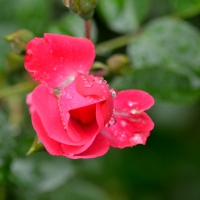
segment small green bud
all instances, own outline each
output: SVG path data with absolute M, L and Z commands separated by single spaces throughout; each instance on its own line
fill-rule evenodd
M 113 55 L 107 59 L 106 64 L 107 64 L 110 71 L 116 74 L 121 74 L 124 70 L 127 65 L 128 65 L 129 61 L 126 55 L 122 54 L 117 54 Z
M 92 66 L 92 68 L 90 74 L 97 76 L 106 76 L 108 73 L 108 66 L 107 66 L 104 64 L 100 62 L 94 62 Z
M 34 38 L 34 36 L 32 32 L 28 30 L 24 29 L 20 29 L 22 30 L 18 30 L 14 32 L 9 35 L 4 37 L 4 39 L 10 43 L 11 45 L 12 50 L 14 53 L 21 54 L 25 53 L 25 49 L 26 45 L 30 40 Z
M 97 0 L 63 0 L 63 4 L 67 7 L 68 7 L 70 11 L 76 14 L 79 14 L 84 20 L 88 20 L 91 19 L 94 13 L 94 10 L 97 4 Z
M 24 68 L 24 57 L 21 55 L 14 53 L 8 53 L 6 56 L 6 66 L 9 72 L 10 71 L 17 71 L 23 68 Z

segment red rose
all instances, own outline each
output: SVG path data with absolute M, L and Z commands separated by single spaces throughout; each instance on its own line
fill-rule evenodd
M 27 98 L 27 102 L 30 106 L 30 111 L 34 128 L 39 138 L 48 152 L 53 155 L 61 155 L 70 158 L 91 158 L 100 156 L 106 153 L 110 146 L 121 148 L 138 144 L 145 144 L 146 140 L 149 135 L 149 131 L 153 128 L 153 122 L 143 111 L 149 108 L 153 105 L 153 98 L 148 94 L 142 91 L 132 90 L 120 92 L 116 98 L 114 98 L 116 93 L 111 89 L 101 77 L 96 77 L 87 74 L 93 62 L 95 55 L 94 46 L 90 41 L 84 38 L 76 38 L 53 34 L 45 34 L 44 38 L 36 38 L 29 42 L 26 49 L 25 67 L 35 80 L 41 83 Z M 117 121 L 115 124 L 115 117 Z

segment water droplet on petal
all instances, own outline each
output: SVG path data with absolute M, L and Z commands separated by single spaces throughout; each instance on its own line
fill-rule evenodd
M 75 154 L 70 153 L 69 156 L 73 156 Z
M 112 116 L 109 122 L 110 125 L 114 125 L 116 122 L 116 120 L 114 116 Z
M 137 102 L 129 101 L 128 100 L 128 104 L 131 108 L 133 105 L 139 104 Z
M 132 145 L 139 144 L 143 144 L 144 142 L 142 137 L 139 133 L 135 133 L 134 136 L 129 139 L 129 140 Z
M 69 93 L 67 93 L 66 96 L 66 98 L 70 100 L 71 98 L 72 100 L 72 95 Z
M 93 97 L 89 96 L 87 96 L 86 99 L 88 102 L 92 102 L 94 100 Z
M 123 120 L 120 121 L 121 126 L 125 128 L 127 126 L 127 122 Z
M 56 71 L 56 67 L 54 67 L 53 70 Z
M 103 77 L 94 77 L 94 82 L 99 83 L 97 84 L 101 84 L 103 80 Z
M 110 123 L 106 123 L 105 126 L 105 127 L 109 127 L 110 125 Z
M 86 80 L 86 78 L 83 74 L 81 77 L 82 80 Z
M 28 55 L 32 54 L 32 50 L 28 49 L 27 52 L 27 54 L 30 54 Z
M 130 114 L 136 114 L 137 112 L 137 110 L 136 109 L 132 109 L 130 112 L 132 113 Z
M 118 93 L 118 91 L 114 89 L 111 89 L 110 91 L 113 98 L 116 98 Z
M 92 85 L 90 82 L 86 81 L 84 83 L 84 87 L 91 87 Z
M 101 101 L 106 100 L 106 97 L 104 96 L 100 99 Z

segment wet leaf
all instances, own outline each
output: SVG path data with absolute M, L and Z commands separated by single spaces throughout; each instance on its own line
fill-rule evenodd
M 192 103 L 200 97 L 200 87 L 196 88 L 192 81 L 188 76 L 177 73 L 168 68 L 154 67 L 150 68 L 137 69 L 128 75 L 121 77 L 116 78 L 112 83 L 112 87 L 116 87 L 118 90 L 133 89 L 140 89 L 150 93 L 157 100 L 163 102 L 167 102 L 181 104 Z
M 109 27 L 111 29 L 118 32 L 123 33 L 130 32 L 136 30 L 140 25 L 147 15 L 149 10 L 149 0 L 125 0 L 127 1 L 121 0 L 100 0 L 98 3 L 97 9 L 101 16 L 102 16 Z

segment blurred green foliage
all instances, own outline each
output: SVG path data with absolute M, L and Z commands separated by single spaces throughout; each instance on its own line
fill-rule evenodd
M 37 153 L 27 157 L 25 155 L 31 145 L 35 135 L 25 101 L 26 96 L 36 84 L 23 69 L 23 50 L 19 52 L 13 52 L 10 46 L 3 38 L 14 31 L 22 29 L 28 29 L 36 36 L 42 37 L 44 32 L 73 35 L 72 36 L 84 37 L 84 23 L 79 17 L 70 13 L 66 7 L 62 5 L 62 1 L 54 0 L 0 0 L 0 38 L 0 45 L 1 49 L 0 56 L 0 200 L 60 200 L 64 199 L 75 200 L 128 200 L 132 199 L 147 200 L 200 200 L 200 162 L 199 158 L 200 148 L 200 106 L 199 102 L 200 96 L 200 0 L 99 0 L 93 21 L 92 40 L 101 47 L 101 51 L 96 60 L 104 63 L 114 54 L 126 54 L 128 59 L 125 68 L 116 73 L 110 73 L 107 77 L 112 86 L 120 90 L 132 88 L 143 89 L 154 96 L 156 103 L 149 113 L 155 123 L 155 128 L 152 132 L 146 146 L 138 146 L 121 150 L 112 148 L 104 157 L 88 160 L 72 160 L 62 157 L 53 157 L 44 152 Z M 115 40 L 109 40 L 123 36 Z

